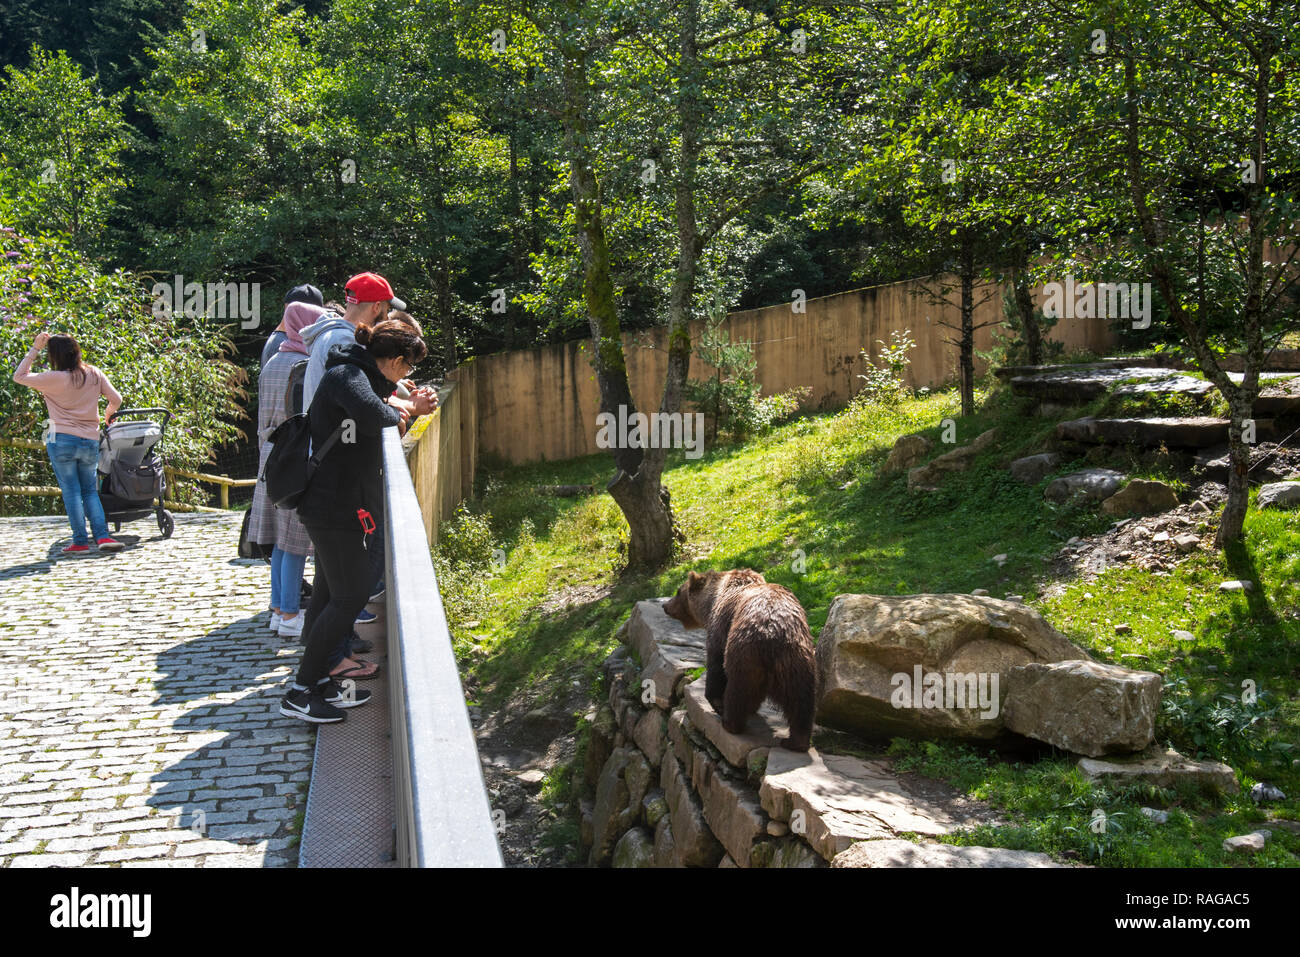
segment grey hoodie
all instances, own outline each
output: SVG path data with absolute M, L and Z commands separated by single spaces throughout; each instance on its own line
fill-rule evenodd
M 302 410 L 306 411 L 325 372 L 326 357 L 332 347 L 352 345 L 355 341 L 355 328 L 340 316 L 332 313 L 311 325 L 303 327 L 300 334 L 310 353 L 304 381 Z

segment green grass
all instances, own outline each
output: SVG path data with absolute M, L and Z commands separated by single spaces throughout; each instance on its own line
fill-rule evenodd
M 1300 535 L 1292 514 L 1251 512 L 1244 545 L 1224 555 L 1200 553 L 1167 575 L 1120 567 L 1094 582 L 1072 581 L 1052 600 L 1040 600 L 1047 559 L 1071 536 L 1099 533 L 1112 521 L 1092 508 L 1052 506 L 1042 499 L 1042 486 L 1021 486 L 1005 472 L 1008 460 L 1042 450 L 1055 424 L 1004 393 L 981 396 L 978 414 L 961 419 L 953 391 L 904 400 L 894 408 L 866 406 L 799 419 L 743 444 L 716 448 L 693 462 L 674 452 L 664 477 L 686 543 L 676 564 L 657 575 L 616 577 L 627 532 L 610 497 L 558 498 L 535 493 L 536 485 L 591 484 L 602 489 L 613 468 L 607 455 L 517 468 L 482 467 L 480 496 L 468 507 L 490 527 L 491 546 L 505 550 L 505 566 L 443 589 L 470 597 L 448 605 L 459 655 L 478 699 L 491 709 L 516 692 L 537 699 L 565 693 L 572 678 L 593 678 L 636 599 L 671 594 L 689 569 L 752 567 L 799 596 L 816 635 L 836 594 L 988 591 L 995 597 L 1018 593 L 1095 658 L 1162 672 L 1168 685 L 1158 738 L 1187 753 L 1227 760 L 1246 786 L 1265 779 L 1289 794 L 1280 810 L 1300 818 L 1300 775 L 1290 743 L 1300 740 L 1300 585 Z M 1221 838 L 1253 829 L 1263 818 L 1244 795 L 1217 806 L 1196 795 L 1145 795 L 1089 786 L 1063 757 L 1018 765 L 981 752 L 927 744 L 923 770 L 993 803 L 1015 825 L 971 840 L 1064 853 L 1107 866 L 1224 864 Z M 936 493 L 909 493 L 904 474 L 881 475 L 881 466 L 898 435 L 920 431 L 939 444 L 941 420 L 956 418 L 959 445 L 994 427 L 999 437 L 968 472 L 950 475 Z M 1277 831 L 1265 853 L 1235 863 L 1296 866 L 1296 836 Z M 1132 477 L 1172 478 L 1169 457 L 1133 454 L 1123 465 Z M 1174 808 L 1170 823 L 1158 827 L 1136 813 L 1141 802 Z M 1225 578 L 1249 578 L 1260 586 L 1253 594 L 1221 594 L 1216 587 Z M 1093 807 L 1103 808 L 1112 824 L 1102 836 L 1086 827 Z M 1254 705 L 1239 703 L 1243 681 L 1252 680 L 1261 695 Z M 1176 628 L 1195 632 L 1196 642 L 1180 643 L 1169 632 Z M 1092 463 L 1062 462 L 1058 474 Z M 1116 623 L 1130 624 L 1131 633 L 1115 635 Z

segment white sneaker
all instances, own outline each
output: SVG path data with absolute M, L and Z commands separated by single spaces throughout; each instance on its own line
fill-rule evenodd
M 273 632 L 278 632 L 282 621 L 283 620 L 281 616 L 278 612 L 272 611 L 270 619 L 270 630 Z
M 301 612 L 291 617 L 282 617 L 279 625 L 278 634 L 283 637 L 297 637 L 302 635 L 304 624 L 305 614 Z

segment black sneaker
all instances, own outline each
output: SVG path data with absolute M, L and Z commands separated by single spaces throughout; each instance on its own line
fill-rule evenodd
M 327 704 L 337 709 L 346 709 L 361 706 L 368 702 L 372 695 L 371 691 L 357 687 L 355 681 L 345 678 L 343 683 L 331 678 L 326 681 L 317 685 L 317 690 Z
M 320 693 L 313 693 L 307 690 L 299 690 L 293 689 L 281 699 L 280 712 L 283 716 L 295 717 L 313 723 L 335 723 L 345 720 L 344 712 L 326 701 Z
M 363 639 L 358 637 L 354 637 L 349 648 L 352 652 L 361 653 L 367 652 L 373 650 L 373 642 L 367 639 Z

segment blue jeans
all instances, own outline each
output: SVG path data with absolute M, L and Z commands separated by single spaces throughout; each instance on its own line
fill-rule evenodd
M 96 541 L 109 537 L 106 519 L 96 486 L 96 473 L 99 443 L 95 440 L 57 432 L 46 448 L 59 486 L 72 531 L 74 545 L 87 545 L 86 522 L 88 518 Z
M 283 550 L 276 546 L 271 554 L 271 605 L 273 609 L 279 609 L 281 613 L 290 616 L 300 611 L 301 585 L 307 556 L 294 554 Z

